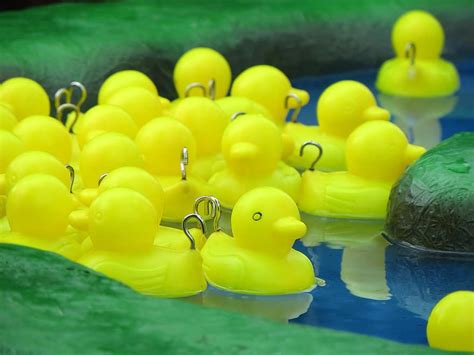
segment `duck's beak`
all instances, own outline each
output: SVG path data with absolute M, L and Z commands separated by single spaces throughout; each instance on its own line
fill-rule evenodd
M 285 217 L 276 221 L 273 226 L 274 233 L 283 238 L 291 240 L 296 240 L 304 236 L 307 230 L 306 225 L 302 222 L 294 217 Z
M 82 210 L 77 210 L 72 212 L 69 216 L 69 223 L 75 228 L 79 230 L 85 231 L 88 230 L 89 222 L 89 218 L 88 209 L 80 209 Z
M 363 116 L 364 121 L 380 120 L 387 121 L 389 120 L 390 116 L 390 112 L 387 110 L 377 106 L 371 106 L 364 111 Z
M 307 91 L 295 88 L 291 88 L 289 95 L 296 95 L 301 101 L 301 106 L 302 106 L 306 105 L 309 101 L 310 100 L 310 96 L 308 92 Z M 289 100 L 288 101 L 288 108 L 293 109 L 298 108 L 298 104 L 297 100 L 291 99 Z
M 98 189 L 96 188 L 89 188 L 82 190 L 79 194 L 79 201 L 85 205 L 88 206 L 90 206 L 93 201 L 97 198 L 98 194 Z
M 254 144 L 247 142 L 241 142 L 234 144 L 231 148 L 230 152 L 230 156 L 232 159 L 239 160 L 249 160 L 253 159 L 257 157 L 259 152 L 259 148 Z
M 407 147 L 405 154 L 405 162 L 408 166 L 409 165 L 419 158 L 422 155 L 426 152 L 426 149 L 420 146 L 409 144 Z

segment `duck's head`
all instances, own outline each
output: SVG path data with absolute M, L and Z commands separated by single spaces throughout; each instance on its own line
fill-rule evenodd
M 273 120 L 269 111 L 262 105 L 255 101 L 245 97 L 238 97 L 228 96 L 215 101 L 218 106 L 224 111 L 230 121 L 236 114 L 241 112 L 247 114 L 259 114 L 269 118 Z
M 139 87 L 144 89 L 148 91 L 155 96 L 159 95 L 158 91 L 155 85 L 151 79 L 145 74 L 139 71 L 135 70 L 124 70 L 115 73 L 111 75 L 104 81 L 99 90 L 98 97 L 98 101 L 99 105 L 106 103 L 113 94 L 120 90 L 124 88 L 133 87 Z
M 406 167 L 420 157 L 426 150 L 422 147 L 409 144 L 405 134 L 395 124 L 385 121 L 370 121 L 361 125 L 353 131 L 347 139 L 346 148 L 346 158 L 348 171 L 356 175 L 367 178 L 394 182 L 403 172 Z
M 398 58 L 405 58 L 407 47 L 410 43 L 414 44 L 416 52 L 416 59 L 431 60 L 439 58 L 443 49 L 444 43 L 444 32 L 442 27 L 438 20 L 428 12 L 417 10 L 406 12 L 397 20 L 392 31 L 392 45 Z
M 294 109 L 306 105 L 309 101 L 309 93 L 303 90 L 292 88 L 291 84 L 287 76 L 283 72 L 276 68 L 268 65 L 258 65 L 247 69 L 236 78 L 232 86 L 231 93 L 232 96 L 249 98 L 257 102 L 266 108 L 269 112 L 277 125 L 283 126 L 289 109 Z
M 157 216 L 156 211 L 152 203 L 144 196 L 140 193 L 127 188 L 117 187 L 106 191 L 100 194 L 91 205 L 88 213 L 89 231 L 92 242 L 95 248 L 103 250 L 108 250 L 126 253 L 132 251 L 142 251 L 152 247 L 157 229 Z
M 322 130 L 330 134 L 345 138 L 358 126 L 365 122 L 375 120 L 382 120 L 387 121 L 390 117 L 390 113 L 386 110 L 377 106 L 377 103 L 373 94 L 365 85 L 356 81 L 347 80 L 337 82 L 326 88 L 320 97 L 317 104 L 317 115 L 319 124 Z
M 187 148 L 188 156 L 188 162 L 187 169 L 191 171 L 192 165 L 196 158 L 196 142 L 190 129 L 176 119 L 168 117 L 160 117 L 149 122 L 141 128 L 135 139 L 137 145 L 143 155 L 145 163 L 145 169 L 155 176 L 176 176 L 181 175 L 180 164 L 183 148 Z
M 63 235 L 68 225 L 68 217 L 73 208 L 73 200 L 68 188 L 59 180 L 54 176 L 43 174 L 32 174 L 21 179 L 11 190 L 8 196 L 6 210 L 7 215 L 12 231 L 18 233 L 45 238 L 52 237 L 57 237 Z
M 263 116 L 259 115 L 241 115 L 232 121 L 226 129 L 222 139 L 222 153 L 228 165 L 236 174 L 243 175 L 259 175 L 269 173 L 275 170 L 282 154 L 283 145 L 281 133 L 279 129 L 274 123 Z
M 5 174 L 5 186 L 7 194 L 21 179 L 27 176 L 35 174 L 44 174 L 56 177 L 60 181 L 62 182 L 65 187 L 69 189 L 71 185 L 71 179 L 70 174 L 65 165 L 52 155 L 41 151 L 28 151 L 30 152 L 25 152 L 17 156 L 9 165 Z
M 203 97 L 190 97 L 180 101 L 173 109 L 170 114 L 190 129 L 196 141 L 197 147 L 197 156 L 201 157 L 220 153 L 221 149 L 221 139 L 228 122 L 226 115 L 218 105 L 210 99 Z
M 113 170 L 102 179 L 98 191 L 99 195 L 113 188 L 121 187 L 130 189 L 140 193 L 144 196 L 151 202 L 155 209 L 157 214 L 158 224 L 160 223 L 163 212 L 164 198 L 164 192 L 161 185 L 157 179 L 145 170 L 140 168 L 127 166 L 128 167 L 123 167 Z
M 163 112 L 163 106 L 159 96 L 150 92 L 150 91 L 141 87 L 125 87 L 113 93 L 108 100 L 103 103 L 107 104 L 114 105 L 119 107 L 126 111 L 134 120 L 139 129 L 146 123 L 152 119 L 161 116 Z
M 120 167 L 127 166 L 144 167 L 143 159 L 139 150 L 134 141 L 124 134 L 113 132 L 107 132 L 99 135 L 94 138 L 85 145 L 80 156 L 80 167 L 81 175 L 85 187 L 94 188 L 98 186 L 98 182 L 101 176 L 114 170 Z
M 39 115 L 48 116 L 50 113 L 50 103 L 48 95 L 40 84 L 28 78 L 20 77 L 15 77 L 4 81 L 0 87 L 0 100 L 10 105 L 14 114 L 19 121 L 26 117 L 34 115 Z
M 64 164 L 66 164 L 70 161 L 72 153 L 72 143 L 71 138 L 66 128 L 57 120 L 48 116 L 30 116 L 20 121 L 13 131 L 24 143 L 28 150 L 34 150 L 43 151 L 52 154 Z
M 199 47 L 190 50 L 183 54 L 178 61 L 174 69 L 173 76 L 175 87 L 179 97 L 182 98 L 189 96 L 205 96 L 218 99 L 226 96 L 229 89 L 232 75 L 230 66 L 226 59 L 218 52 L 210 48 Z
M 291 248 L 295 240 L 301 238 L 306 232 L 306 225 L 301 221 L 298 209 L 291 197 L 282 191 L 272 187 L 261 187 L 250 191 L 243 195 L 236 203 L 232 213 L 231 220 L 232 229 L 234 237 L 239 244 L 243 246 L 265 252 L 283 254 L 287 253 Z
M 116 132 L 124 134 L 133 139 L 134 139 L 137 133 L 138 129 L 136 124 L 132 117 L 124 110 L 117 106 L 104 104 L 93 107 L 82 116 L 82 123 L 77 135 L 78 143 L 81 148 L 90 140 L 98 134 L 106 132 Z
M 12 131 L 18 122 L 18 121 L 11 108 L 9 108 L 9 105 L 4 103 L 0 101 L 0 130 L 3 130 Z

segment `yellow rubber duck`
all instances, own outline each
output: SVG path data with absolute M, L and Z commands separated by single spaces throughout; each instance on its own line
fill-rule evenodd
M 13 131 L 24 143 L 26 148 L 29 150 L 37 150 L 46 152 L 53 155 L 64 164 L 70 163 L 72 155 L 72 140 L 67 130 L 60 122 L 53 118 L 48 116 L 29 116 L 29 117 L 22 119 L 16 126 Z
M 296 147 L 300 147 L 305 141 L 316 141 L 324 148 L 324 154 L 318 164 L 318 169 L 330 171 L 346 169 L 345 153 L 346 139 L 353 130 L 364 122 L 375 120 L 389 120 L 391 114 L 386 110 L 378 107 L 375 97 L 365 85 L 356 81 L 344 80 L 335 83 L 326 88 L 319 98 L 316 111 L 320 126 L 309 126 L 296 122 L 289 122 L 285 127 L 284 132 L 293 139 Z M 301 157 L 296 149 L 286 161 L 290 165 L 301 170 L 306 169 L 316 157 L 316 151 L 309 151 Z
M 26 117 L 36 115 L 46 116 L 50 115 L 50 103 L 48 95 L 41 85 L 35 81 L 28 78 L 20 77 L 16 77 L 4 81 L 0 87 L 0 101 L 4 102 L 10 105 L 13 113 L 19 121 L 20 121 Z
M 226 96 L 230 86 L 232 74 L 230 66 L 226 59 L 220 53 L 213 49 L 202 47 L 198 47 L 188 51 L 181 56 L 176 64 L 173 74 L 174 84 L 179 97 L 182 98 L 190 96 L 205 96 L 215 100 Z
M 187 214 L 192 213 L 195 199 L 210 192 L 206 182 L 194 176 L 194 164 L 196 160 L 196 143 L 190 129 L 176 119 L 168 117 L 161 117 L 151 121 L 141 128 L 136 137 L 136 143 L 144 157 L 145 169 L 158 178 L 164 190 L 164 203 L 163 220 L 169 222 L 180 222 Z
M 407 12 L 396 21 L 392 31 L 392 44 L 396 57 L 385 62 L 380 69 L 376 83 L 377 89 L 383 93 L 395 96 L 422 97 L 448 96 L 454 94 L 459 88 L 460 84 L 458 72 L 453 64 L 441 58 L 444 42 L 444 31 L 438 20 L 428 12 L 416 10 Z
M 123 166 L 130 166 L 143 167 L 144 164 L 142 156 L 134 141 L 124 134 L 115 132 L 106 132 L 97 136 L 84 145 L 80 158 L 80 172 L 85 188 L 97 188 L 101 177 L 104 174 L 109 173 L 113 170 Z
M 0 130 L 3 130 L 12 131 L 18 122 L 18 121 L 12 110 L 10 105 L 7 104 L 0 101 Z
M 25 144 L 15 135 L 12 132 L 4 130 L 0 130 L 0 190 L 0 195 L 6 195 L 6 190 L 5 186 L 6 184 L 5 177 L 5 173 L 8 167 L 13 160 L 19 155 L 23 153 L 26 149 Z
M 248 98 L 257 102 L 266 108 L 270 113 L 271 117 L 278 126 L 282 128 L 285 124 L 287 114 L 290 109 L 294 109 L 306 105 L 309 101 L 309 93 L 303 90 L 292 88 L 289 80 L 285 74 L 277 68 L 267 65 L 258 65 L 247 69 L 240 74 L 235 80 L 232 86 L 231 92 L 231 96 Z M 298 97 L 299 101 L 286 99 L 294 96 Z
M 73 200 L 69 191 L 60 180 L 53 176 L 42 174 L 33 174 L 23 178 L 13 187 L 8 196 L 6 210 L 8 220 L 12 231 L 2 235 L 1 240 L 4 243 L 18 244 L 49 251 L 62 255 L 72 260 L 76 260 L 80 255 L 81 251 L 80 246 L 74 237 L 67 233 L 68 223 L 68 216 L 73 208 Z
M 221 153 L 221 140 L 225 129 L 229 122 L 224 112 L 216 103 L 209 99 L 204 97 L 190 97 L 181 100 L 171 111 L 170 115 L 176 118 L 182 123 L 189 128 L 196 141 L 197 149 L 197 158 L 193 165 L 193 175 L 207 181 L 216 169 L 217 166 L 222 165 L 223 161 Z
M 231 122 L 225 131 L 222 140 L 222 150 L 225 161 L 225 166 L 210 178 L 209 183 L 212 192 L 221 202 L 224 207 L 231 208 L 244 193 L 257 187 L 266 186 L 272 186 L 278 188 L 287 193 L 296 201 L 299 193 L 301 178 L 298 172 L 293 168 L 280 161 L 283 147 L 281 132 L 275 124 L 261 115 L 242 115 Z
M 78 142 L 81 149 L 83 148 L 86 143 L 99 134 L 106 132 L 117 132 L 127 135 L 129 138 L 134 139 L 138 130 L 138 128 L 132 117 L 123 109 L 117 106 L 104 104 L 102 105 L 94 106 L 83 115 L 82 124 L 77 133 Z
M 385 219 L 386 207 L 392 186 L 401 175 L 405 168 L 425 152 L 424 148 L 409 144 L 403 132 L 395 125 L 389 122 L 377 120 L 364 123 L 354 130 L 347 139 L 346 150 L 347 171 L 326 173 L 314 170 L 314 165 L 302 175 L 301 191 L 298 203 L 301 210 L 307 213 L 319 216 L 331 217 L 367 219 Z
M 469 353 L 474 353 L 474 291 L 461 290 L 461 291 L 452 292 L 441 299 L 432 310 L 427 322 L 427 336 L 430 347 L 451 351 L 459 351 Z
M 158 97 L 162 106 L 165 107 L 169 104 L 169 100 L 160 96 L 157 88 L 151 79 L 145 74 L 136 70 L 124 70 L 115 73 L 109 76 L 100 87 L 98 97 L 98 104 L 101 105 L 107 103 L 110 98 L 117 92 L 122 89 L 132 87 L 138 87 L 146 90 Z
M 138 128 L 140 128 L 146 123 L 152 119 L 160 116 L 163 114 L 164 108 L 158 96 L 153 94 L 149 91 L 141 87 L 126 87 L 115 92 L 104 104 L 108 104 L 118 106 L 127 112 L 134 120 Z
M 195 244 L 192 236 L 184 225 L 184 233 L 189 239 L 188 248 L 179 250 L 154 245 L 155 236 L 157 232 L 157 213 L 151 202 L 140 193 L 126 188 L 113 188 L 101 194 L 92 204 L 89 210 L 89 231 L 93 246 L 91 250 L 78 260 L 82 264 L 121 282 L 141 293 L 149 295 L 168 297 L 183 297 L 192 295 L 202 292 L 207 287 L 202 270 L 202 260 L 200 254 L 195 248 Z
M 306 233 L 306 225 L 301 221 L 297 206 L 290 196 L 280 190 L 270 187 L 261 187 L 248 192 L 239 199 L 232 213 L 231 219 L 233 238 L 226 235 L 222 232 L 212 233 L 201 251 L 203 259 L 203 268 L 207 281 L 215 287 L 236 293 L 266 295 L 289 294 L 309 291 L 315 287 L 316 280 L 313 266 L 308 258 L 303 254 L 291 248 L 294 242 Z

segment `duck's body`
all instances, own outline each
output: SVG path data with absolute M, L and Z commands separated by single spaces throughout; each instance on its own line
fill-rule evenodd
M 367 179 L 345 172 L 338 172 L 328 173 L 317 171 L 306 171 L 302 176 L 302 186 L 304 186 L 304 192 L 302 193 L 298 202 L 301 211 L 314 215 L 325 217 L 353 218 L 376 219 L 383 219 L 385 216 L 388 199 L 392 185 L 392 182 L 372 180 Z
M 221 232 L 216 232 L 210 237 L 202 251 L 203 261 L 203 268 L 207 281 L 215 287 L 239 293 L 262 295 L 277 294 L 288 294 L 309 291 L 315 287 L 313 265 L 306 256 L 298 251 L 291 249 L 285 258 L 254 250 L 240 247 L 235 239 Z M 273 293 L 268 293 L 270 288 Z
M 278 162 L 276 169 L 269 174 L 261 176 L 254 176 L 240 175 L 227 167 L 213 175 L 209 181 L 212 193 L 220 200 L 223 207 L 231 209 L 240 197 L 245 193 L 255 188 L 267 186 L 277 188 L 285 192 L 297 202 L 301 181 L 301 177 L 295 169 L 282 162 Z

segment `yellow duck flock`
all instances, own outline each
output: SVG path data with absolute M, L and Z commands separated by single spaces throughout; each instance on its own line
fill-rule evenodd
M 232 292 L 261 295 L 273 295 L 306 292 L 321 284 L 309 259 L 292 248 L 294 242 L 305 235 L 307 227 L 300 219 L 299 211 L 323 217 L 368 219 L 383 219 L 391 188 L 406 168 L 425 152 L 424 148 L 410 144 L 400 129 L 389 121 L 390 113 L 379 107 L 372 93 L 361 83 L 346 80 L 332 84 L 320 96 L 316 108 L 319 125 L 307 126 L 297 122 L 298 111 L 310 101 L 308 92 L 293 87 L 284 73 L 270 65 L 258 65 L 241 72 L 231 85 L 232 72 L 226 59 L 212 48 L 195 48 L 185 53 L 176 64 L 173 77 L 178 98 L 172 102 L 160 96 L 155 83 L 145 74 L 133 69 L 117 72 L 105 80 L 99 91 L 97 105 L 81 113 L 86 93 L 84 85 L 73 81 L 56 94 L 57 119 L 50 116 L 50 100 L 41 85 L 28 78 L 9 78 L 0 87 L 0 241 L 54 252 L 113 278 L 144 294 L 167 297 L 184 297 L 202 292 L 208 284 Z M 392 39 L 398 57 L 382 67 L 377 83 L 381 90 L 396 95 L 430 96 L 450 93 L 457 88 L 453 67 L 439 59 L 444 36 L 438 22 L 428 14 L 416 12 L 403 16 L 395 26 Z M 232 236 L 220 229 L 219 222 L 221 208 L 232 209 L 231 224 Z M 431 92 L 425 86 L 447 75 L 452 77 L 448 87 Z M 396 75 L 404 76 L 404 86 L 398 91 L 389 79 Z M 412 62 L 403 59 L 400 50 L 415 47 Z M 413 24 L 413 18 L 421 18 L 426 25 L 422 29 Z M 205 221 L 213 218 L 213 230 L 208 232 Z M 435 38 L 429 43 L 423 40 L 426 36 Z M 285 120 L 292 109 L 290 122 Z

